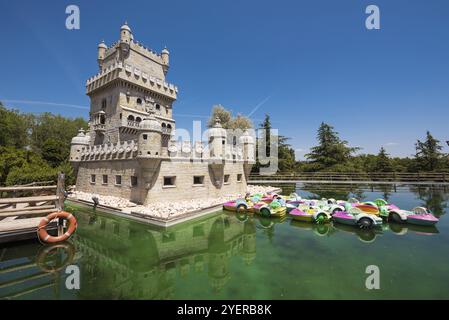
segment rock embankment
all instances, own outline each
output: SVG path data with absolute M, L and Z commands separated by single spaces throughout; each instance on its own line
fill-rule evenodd
M 69 197 L 70 198 L 92 202 L 92 197 L 97 197 L 99 200 L 99 204 L 120 209 L 126 213 L 130 213 L 134 212 L 158 218 L 167 219 L 192 212 L 220 205 L 225 202 L 242 196 L 238 194 L 230 195 L 226 195 L 222 197 L 214 198 L 207 198 L 184 200 L 169 202 L 158 202 L 145 205 L 138 205 L 126 199 L 112 196 L 106 196 L 78 191 L 74 191 Z M 259 193 L 263 193 L 277 191 L 277 188 L 269 186 L 248 185 L 247 190 L 250 194 Z

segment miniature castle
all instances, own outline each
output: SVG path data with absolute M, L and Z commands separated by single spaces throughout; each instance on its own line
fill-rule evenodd
M 140 204 L 148 204 L 154 202 L 213 197 L 245 192 L 247 179 L 255 160 L 254 137 L 247 131 L 240 134 L 228 134 L 217 118 L 214 127 L 206 131 L 207 141 L 180 141 L 175 139 L 175 123 L 172 110 L 174 102 L 177 98 L 178 89 L 175 85 L 167 83 L 165 78 L 169 69 L 169 51 L 165 48 L 158 54 L 135 41 L 130 27 L 125 23 L 120 30 L 120 40 L 108 47 L 103 42 L 98 45 L 98 57 L 99 73 L 86 81 L 86 93 L 90 99 L 90 117 L 88 133 L 81 132 L 72 139 L 70 157 L 77 178 L 76 185 L 77 190 L 105 195 L 121 197 Z

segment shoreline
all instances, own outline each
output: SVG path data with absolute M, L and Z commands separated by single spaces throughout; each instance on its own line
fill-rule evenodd
M 183 222 L 195 219 L 214 212 L 221 210 L 224 202 L 242 196 L 241 194 L 227 195 L 216 198 L 197 199 L 168 202 L 159 202 L 146 205 L 139 205 L 131 202 L 126 199 L 112 196 L 106 196 L 78 191 L 74 191 L 73 194 L 67 197 L 67 201 L 75 203 L 84 206 L 93 207 L 94 203 L 91 198 L 95 196 L 100 200 L 97 208 L 104 212 L 113 214 L 121 217 L 128 218 L 141 222 L 152 224 L 161 227 L 168 227 Z M 270 186 L 248 185 L 247 192 L 253 193 L 282 192 L 280 188 Z

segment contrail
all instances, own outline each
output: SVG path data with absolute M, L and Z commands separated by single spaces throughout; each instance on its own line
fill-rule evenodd
M 85 106 L 69 104 L 60 103 L 50 102 L 41 101 L 25 100 L 11 100 L 7 99 L 3 100 L 0 99 L 2 101 L 6 103 L 13 103 L 30 104 L 39 105 L 56 106 L 73 108 L 89 110 L 89 107 Z
M 254 107 L 254 108 L 247 116 L 247 117 L 251 117 L 252 113 L 253 114 L 264 104 L 271 98 L 271 95 L 268 96 Z

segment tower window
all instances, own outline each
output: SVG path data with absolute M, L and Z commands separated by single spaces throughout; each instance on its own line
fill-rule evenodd
M 137 98 L 137 104 L 140 105 L 142 104 L 142 99 L 141 98 Z
M 228 174 L 226 175 L 224 175 L 224 183 L 227 184 L 229 183 L 230 175 Z
M 193 179 L 193 184 L 196 185 L 203 185 L 204 183 L 204 176 L 194 176 Z
M 138 180 L 137 176 L 131 176 L 131 185 L 132 187 L 136 187 L 138 184 Z
M 163 180 L 163 185 L 166 186 L 175 186 L 175 182 L 176 178 L 175 176 L 167 176 L 169 177 L 164 177 Z
M 96 175 L 95 174 L 91 174 L 91 177 L 90 182 L 94 184 L 95 184 L 96 180 Z
M 115 184 L 117 185 L 121 185 L 122 183 L 122 176 L 120 175 L 116 175 L 115 178 Z
M 237 182 L 242 182 L 242 174 L 237 174 Z
M 160 110 L 160 105 L 158 104 L 155 105 L 156 110 L 160 111 L 158 110 Z
M 108 175 L 103 175 L 102 178 L 102 183 L 104 184 L 108 184 Z

